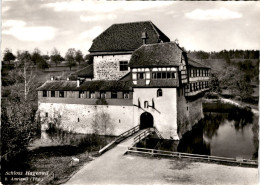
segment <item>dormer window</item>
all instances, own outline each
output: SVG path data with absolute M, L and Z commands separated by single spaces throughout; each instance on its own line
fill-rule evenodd
M 125 99 L 129 99 L 129 92 L 124 92 L 123 95 L 124 100 Z
M 63 99 L 64 95 L 64 91 L 59 91 L 59 97 L 62 97 Z
M 94 91 L 90 91 L 89 96 L 90 94 L 89 98 L 94 99 L 95 97 L 95 92 Z
M 55 91 L 51 91 L 51 97 L 55 97 Z
M 47 97 L 47 91 L 45 89 L 43 92 L 43 97 Z
M 162 95 L 162 89 L 158 89 L 157 92 L 157 97 L 161 97 Z
M 105 91 L 101 91 L 100 94 L 100 98 L 106 98 L 106 92 Z
M 111 93 L 111 97 L 112 99 L 116 99 L 117 97 L 117 92 L 116 91 L 112 91 Z

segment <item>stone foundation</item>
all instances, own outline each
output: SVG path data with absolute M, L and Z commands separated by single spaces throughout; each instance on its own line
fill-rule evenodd
M 182 137 L 186 132 L 191 130 L 194 125 L 198 123 L 204 116 L 203 113 L 202 102 L 202 98 L 198 98 L 194 100 L 185 100 L 187 99 L 183 96 L 178 98 L 178 117 L 177 121 L 178 127 L 178 133 L 180 140 Z

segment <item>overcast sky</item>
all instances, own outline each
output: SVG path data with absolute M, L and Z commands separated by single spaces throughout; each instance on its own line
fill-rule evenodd
M 180 2 L 136 1 L 88 1 L 84 0 L 72 1 L 65 0 L 61 1 L 27 0 L 2 0 L 2 37 L 1 49 L 10 48 L 15 54 L 17 50 L 27 50 L 32 51 L 37 47 L 45 54 L 50 51 L 55 47 L 63 54 L 70 48 L 80 49 L 85 54 L 87 54 L 93 39 L 112 24 L 117 23 L 143 21 L 150 20 L 160 29 L 173 41 L 177 38 L 180 44 L 188 50 L 194 50 L 217 51 L 224 49 L 260 49 L 260 2 L 226 2 L 222 1 L 214 2 Z

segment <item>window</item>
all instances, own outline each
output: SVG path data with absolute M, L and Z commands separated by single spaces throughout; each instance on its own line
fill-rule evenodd
M 168 72 L 164 71 L 166 72 L 153 72 L 152 74 L 152 78 L 155 79 L 170 79 L 175 78 L 176 74 L 176 72 Z
M 48 117 L 48 113 L 46 111 L 45 116 L 46 117 Z
M 124 100 L 125 99 L 129 99 L 129 92 L 124 92 L 123 95 Z
M 117 97 L 117 92 L 116 91 L 112 91 L 111 94 L 111 98 L 116 99 Z
M 89 98 L 94 99 L 95 97 L 95 92 L 94 91 L 90 91 L 89 96 Z
M 190 92 L 194 91 L 193 90 L 193 86 L 194 85 L 190 84 Z
M 137 73 L 138 77 L 137 75 L 138 79 L 144 79 L 144 73 Z
M 55 91 L 51 91 L 51 97 L 55 97 Z
M 120 71 L 128 71 L 128 61 L 120 61 Z
M 106 98 L 106 92 L 105 91 L 101 91 L 100 94 L 100 98 Z
M 148 101 L 144 101 L 144 108 L 148 108 L 149 104 L 148 106 Z
M 64 97 L 64 91 L 59 91 L 59 97 Z
M 43 91 L 43 97 L 47 97 L 47 91 Z
M 162 78 L 165 79 L 166 77 L 166 72 L 162 72 Z
M 162 89 L 158 89 L 157 92 L 157 97 L 161 97 L 162 95 Z
M 79 91 L 79 98 L 84 98 L 84 91 Z

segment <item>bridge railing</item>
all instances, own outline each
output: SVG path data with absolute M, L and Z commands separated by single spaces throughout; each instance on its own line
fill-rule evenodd
M 211 161 L 214 162 L 220 162 L 235 163 L 241 165 L 241 164 L 253 166 L 258 166 L 258 162 L 257 160 L 253 160 L 240 158 L 231 158 L 215 156 L 203 155 L 197 154 L 183 153 L 179 152 L 175 152 L 160 150 L 143 148 L 135 147 L 129 147 L 127 151 L 127 153 L 131 153 L 148 154 L 152 156 L 170 157 L 185 158 L 196 159 L 205 160 L 209 162 Z
M 163 139 L 163 138 L 162 136 L 156 128 L 157 127 L 150 127 L 152 128 L 148 128 L 146 129 L 135 137 L 134 140 L 133 146 L 134 145 L 139 142 L 143 139 L 147 137 L 149 135 L 153 133 L 156 133 L 159 138 L 159 139 Z
M 150 128 L 146 128 L 148 129 L 143 130 L 143 132 L 142 132 L 135 137 L 134 136 L 134 141 L 133 145 L 134 145 L 139 142 L 143 139 L 147 137 L 149 135 L 154 132 L 154 128 L 152 127 Z
M 112 147 L 116 144 L 120 143 L 122 141 L 128 137 L 134 134 L 140 130 L 140 125 L 138 125 L 126 131 L 121 134 L 113 141 L 101 149 L 99 150 L 99 154 L 102 154 L 103 153 Z

